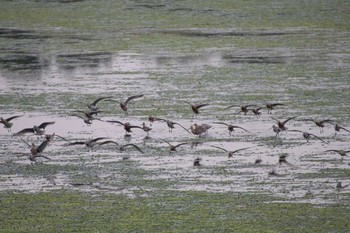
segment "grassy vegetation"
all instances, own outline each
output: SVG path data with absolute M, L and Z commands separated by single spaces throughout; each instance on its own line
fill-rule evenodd
M 125 232 L 258 232 L 343 232 L 349 230 L 349 206 L 313 206 L 309 204 L 265 203 L 272 198 L 260 195 L 240 194 L 215 194 L 204 192 L 163 192 L 156 194 L 152 192 L 147 194 L 145 198 L 143 193 L 134 198 L 130 198 L 123 195 L 108 195 L 104 194 L 92 195 L 64 190 L 52 193 L 24 194 L 2 193 L 0 200 L 0 217 L 3 232 L 50 232 L 59 230 L 66 232 L 108 232 L 112 231 Z

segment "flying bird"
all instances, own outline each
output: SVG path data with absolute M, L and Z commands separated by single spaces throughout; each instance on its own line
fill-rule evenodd
M 237 114 L 241 113 L 241 112 L 245 113 L 243 114 L 246 115 L 250 109 L 248 108 L 251 107 L 255 106 L 257 105 L 250 104 L 248 105 L 240 105 L 242 106 L 238 105 L 231 105 L 227 107 L 227 109 L 233 107 L 239 107 L 240 109 L 240 110 Z
M 5 119 L 6 118 L 0 117 L 0 124 L 1 122 L 4 126 L 4 128 L 7 128 L 10 133 L 11 129 L 12 125 L 13 127 L 13 123 L 11 122 L 12 120 L 17 118 L 20 117 L 25 116 L 23 115 L 15 115 L 17 116 L 13 116 Z
M 109 96 L 105 97 L 101 97 L 97 99 L 93 102 L 89 104 L 87 104 L 87 106 L 90 110 L 94 111 L 98 111 L 99 109 L 97 106 L 97 105 L 100 101 L 112 98 L 112 96 Z
M 209 146 L 211 147 L 219 149 L 224 151 L 228 153 L 228 158 L 230 158 L 234 156 L 232 155 L 240 151 L 245 150 L 250 148 L 251 147 L 242 148 L 232 151 L 228 151 L 227 149 L 217 146 Z
M 317 127 L 319 127 L 320 131 L 320 133 L 322 133 L 326 123 L 331 124 L 333 124 L 334 120 L 329 119 L 321 120 L 316 120 L 311 118 L 309 119 L 304 119 L 304 121 L 310 121 L 314 122 Z
M 159 139 L 161 140 L 168 144 L 170 148 L 170 153 L 173 152 L 175 152 L 177 148 L 183 145 L 184 145 L 188 144 L 186 142 L 180 143 L 176 145 L 169 144 L 171 143 L 169 142 L 168 141 L 164 139 Z
M 327 144 L 329 143 L 325 141 L 321 138 L 311 133 L 305 132 L 306 131 L 294 130 L 287 130 L 290 132 L 298 132 L 302 133 L 303 136 L 306 140 L 308 143 L 312 136 L 313 137 L 314 137 Z
M 144 96 L 145 95 L 142 94 L 138 95 L 134 95 L 127 98 L 124 102 L 120 102 L 115 100 L 112 100 L 110 101 L 119 102 L 119 104 L 120 108 L 124 111 L 125 115 L 128 115 L 128 103 L 132 100 L 134 100 L 140 98 Z
M 283 131 L 288 129 L 289 128 L 285 127 L 285 124 L 289 121 L 296 118 L 298 116 L 294 116 L 294 117 L 287 118 L 286 120 L 282 121 L 277 120 L 276 118 L 272 117 L 271 118 L 277 122 L 277 126 Z
M 267 101 L 263 100 L 265 103 L 265 105 L 268 110 L 268 114 L 271 114 L 272 112 L 272 110 L 274 110 L 276 106 L 285 106 L 285 104 L 279 103 L 268 103 Z
M 143 128 L 139 126 L 132 125 L 128 122 L 123 123 L 123 122 L 111 120 L 106 122 L 121 124 L 119 125 L 122 125 L 123 126 L 125 131 L 126 131 L 126 135 L 130 136 L 129 135 L 131 134 L 128 134 L 132 132 L 131 129 L 136 128 L 142 129 L 143 131 Z
M 196 105 L 186 101 L 183 101 L 186 103 L 190 105 L 192 110 L 195 115 L 198 115 L 199 113 L 199 109 L 203 107 L 210 105 L 208 104 L 198 104 Z
M 55 124 L 55 122 L 53 121 L 51 122 L 45 122 L 41 124 L 38 126 L 35 125 L 31 128 L 27 128 L 23 129 L 20 131 L 14 134 L 14 136 L 17 136 L 22 135 L 28 133 L 34 133 L 36 135 L 43 135 L 45 132 L 45 128 L 49 125 Z
M 329 150 L 324 151 L 327 152 L 334 152 L 340 155 L 341 156 L 341 160 L 343 160 L 343 156 L 344 157 L 348 154 L 346 153 L 350 153 L 350 150 L 346 150 L 348 151 L 341 149 L 337 150 L 335 149 L 331 149 Z
M 199 135 L 197 136 L 201 137 L 201 135 L 207 132 L 212 126 L 208 124 L 199 124 L 199 125 L 196 123 L 190 127 L 191 132 L 195 135 Z
M 233 131 L 234 133 L 234 129 L 241 129 L 251 134 L 252 134 L 251 132 L 243 128 L 244 127 L 237 126 L 230 124 L 222 122 L 213 122 L 213 124 L 217 124 L 226 125 L 228 129 L 230 137 Z

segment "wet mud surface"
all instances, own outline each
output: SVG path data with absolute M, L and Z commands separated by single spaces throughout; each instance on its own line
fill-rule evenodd
M 238 30 L 233 28 L 177 28 L 173 29 L 149 28 L 124 30 L 123 38 L 128 37 L 135 46 L 130 49 L 112 50 L 96 49 L 92 44 L 105 42 L 100 35 L 78 31 L 34 30 L 3 26 L 0 30 L 0 108 L 0 116 L 6 118 L 16 115 L 24 115 L 13 120 L 12 129 L 0 128 L 0 190 L 11 190 L 30 193 L 50 190 L 67 189 L 95 192 L 121 193 L 133 197 L 136 191 L 179 190 L 196 190 L 214 192 L 260 193 L 280 197 L 286 201 L 319 204 L 345 202 L 349 200 L 350 187 L 336 188 L 337 182 L 341 182 L 345 186 L 350 183 L 350 158 L 326 150 L 337 149 L 350 150 L 349 143 L 350 133 L 342 130 L 335 135 L 334 122 L 350 130 L 349 93 L 349 32 L 303 28 Z M 72 142 L 104 137 L 103 141 L 112 140 L 121 145 L 132 143 L 142 149 L 143 154 L 131 147 L 121 151 L 117 145 L 109 143 L 89 149 L 84 145 L 68 146 L 69 142 L 57 137 L 42 154 L 52 159 L 38 158 L 36 164 L 29 161 L 30 148 L 21 140 L 38 145 L 44 140 L 42 136 L 29 134 L 18 136 L 12 135 L 23 129 L 49 121 L 56 121 L 46 128 L 46 133 L 58 135 Z M 145 94 L 142 98 L 130 101 L 127 116 L 115 102 L 102 100 L 98 105 L 101 111 L 91 125 L 85 124 L 82 119 L 72 115 L 75 110 L 88 110 L 86 105 L 101 97 L 110 96 L 119 103 L 136 94 Z M 164 121 L 156 121 L 150 126 L 149 116 L 172 120 L 188 129 L 195 124 L 211 124 L 211 128 L 201 137 L 189 133 L 177 124 L 171 133 Z M 300 132 L 283 131 L 277 138 L 271 127 L 277 122 L 272 118 L 283 120 L 293 116 L 298 116 L 286 124 L 288 129 L 306 131 L 320 137 L 324 142 L 313 136 L 307 143 Z M 160 9 L 177 13 L 194 12 L 189 8 L 182 8 L 128 1 L 132 11 L 143 9 L 152 10 Z M 240 113 L 240 108 L 227 106 L 252 104 L 256 107 L 265 107 L 265 101 L 283 103 L 269 114 L 266 108 L 261 108 L 261 116 L 257 117 L 252 112 Z M 138 127 L 144 122 L 152 128 L 149 134 L 136 127 L 127 138 L 122 125 L 109 123 L 110 120 L 130 123 Z M 334 124 L 326 124 L 322 131 L 313 123 L 305 119 L 332 119 Z M 188 103 L 210 104 L 200 109 L 200 114 L 194 115 Z M 227 126 L 213 122 L 222 122 L 239 126 L 250 132 L 237 128 L 230 136 Z M 175 144 L 187 142 L 171 153 L 168 144 L 162 140 Z M 202 9 L 195 14 L 219 14 L 216 10 Z M 164 37 L 164 45 L 155 43 L 148 42 L 154 37 Z M 231 159 L 224 150 L 233 151 L 241 148 L 249 148 L 235 153 Z M 84 1 L 51 1 L 55 3 L 69 3 L 84 4 Z M 193 165 L 196 158 L 201 158 L 199 167 Z M 75 44 L 87 46 L 82 50 L 74 48 Z M 112 35 L 120 39 L 119 31 Z M 58 44 L 58 49 L 52 49 L 52 44 Z M 190 49 L 186 51 L 186 40 L 189 44 Z M 286 162 L 279 162 L 286 155 Z M 68 52 L 65 46 L 73 46 Z M 200 48 L 190 47 L 197 43 Z

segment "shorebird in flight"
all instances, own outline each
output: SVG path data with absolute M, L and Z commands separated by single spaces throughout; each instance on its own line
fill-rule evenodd
M 234 131 L 234 129 L 241 129 L 251 134 L 252 134 L 251 132 L 242 127 L 233 125 L 231 124 L 226 123 L 222 122 L 213 122 L 213 124 L 219 124 L 227 126 L 228 132 L 229 130 L 229 134 L 231 137 L 231 135 Z
M 250 148 L 251 147 L 242 148 L 232 151 L 228 151 L 227 149 L 217 146 L 209 146 L 211 147 L 219 149 L 224 151 L 228 153 L 228 158 L 230 158 L 234 156 L 232 155 L 240 151 L 245 150 Z
M 34 133 L 36 135 L 43 135 L 45 132 L 45 128 L 49 125 L 55 124 L 55 122 L 53 121 L 51 122 L 45 122 L 41 124 L 38 126 L 35 125 L 31 128 L 27 128 L 23 129 L 20 131 L 14 134 L 14 136 L 17 136 L 22 135 L 28 133 Z
M 4 128 L 7 128 L 10 133 L 11 130 L 12 125 L 13 127 L 13 123 L 9 121 L 13 121 L 12 120 L 17 118 L 20 117 L 25 116 L 23 115 L 15 115 L 17 116 L 13 116 L 5 119 L 6 118 L 0 117 L 0 124 L 1 122 L 4 126 Z

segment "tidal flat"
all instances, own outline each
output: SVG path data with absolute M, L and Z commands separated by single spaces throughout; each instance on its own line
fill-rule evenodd
M 12 128 L 0 128 L 0 220 L 3 232 L 50 232 L 59 230 L 67 232 L 348 232 L 350 215 L 350 158 L 329 150 L 349 150 L 350 126 L 350 82 L 349 1 L 225 1 L 160 1 L 64 0 L 36 1 L 2 1 L 0 19 L 0 117 L 21 116 L 12 120 Z M 42 154 L 52 160 L 37 158 L 35 163 L 27 159 L 31 149 L 25 143 L 38 145 L 44 141 L 43 136 L 30 134 L 14 136 L 18 131 L 44 122 L 56 122 L 46 128 L 46 133 L 58 135 Z M 100 97 L 112 97 L 97 104 L 101 111 L 89 126 L 74 114 L 88 110 L 87 105 Z M 148 134 L 137 127 L 127 137 L 122 126 L 107 121 L 129 122 L 138 127 L 144 122 L 153 129 Z M 116 142 L 89 148 L 84 145 L 68 145 L 73 142 L 83 142 L 97 137 Z M 199 137 L 186 131 L 195 124 L 208 124 L 212 126 L 205 135 Z M 138 94 L 144 94 L 142 98 L 130 101 L 127 115 L 120 109 L 118 103 Z M 271 125 L 295 116 L 286 124 L 287 130 L 276 135 Z M 149 122 L 149 115 L 179 123 L 170 132 L 164 120 Z M 240 112 L 242 104 L 260 109 L 261 115 Z M 195 116 L 189 104 L 208 104 Z M 332 121 L 321 128 L 317 127 L 310 119 Z M 282 103 L 269 113 L 265 105 L 268 103 Z M 186 143 L 171 153 L 166 141 L 173 145 Z M 143 153 L 131 147 L 120 150 L 121 145 L 136 144 Z M 226 125 L 217 122 L 239 126 L 230 135 Z M 303 138 L 302 131 L 313 134 L 308 141 Z M 245 148 L 229 158 L 227 152 Z M 341 125 L 345 130 L 335 131 L 335 124 Z M 196 158 L 201 158 L 199 166 L 193 166 Z

